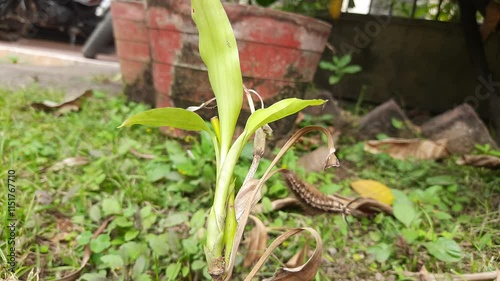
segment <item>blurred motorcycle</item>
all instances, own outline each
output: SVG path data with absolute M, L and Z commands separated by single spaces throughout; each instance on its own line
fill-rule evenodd
M 78 38 L 87 39 L 100 20 L 95 13 L 102 0 L 0 0 L 0 39 L 11 41 L 17 40 L 23 37 L 31 36 L 36 33 L 39 28 L 55 29 L 64 32 L 68 34 L 70 43 L 74 44 Z
M 103 0 L 99 6 L 96 10 L 96 16 L 102 19 L 87 40 L 82 48 L 82 53 L 84 57 L 94 59 L 98 53 L 102 52 L 105 48 L 113 42 L 113 33 L 111 11 L 110 13 L 111 0 Z

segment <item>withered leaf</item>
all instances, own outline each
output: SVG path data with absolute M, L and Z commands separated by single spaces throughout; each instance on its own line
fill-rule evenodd
M 133 148 L 129 148 L 131 149 L 129 150 L 131 154 L 140 158 L 147 159 L 155 159 L 156 157 L 156 155 L 150 154 L 145 154 L 138 151 Z
M 371 140 L 366 142 L 364 147 L 365 151 L 375 154 L 382 153 L 386 153 L 396 159 L 401 159 L 414 158 L 422 160 L 435 160 L 444 158 L 450 155 L 446 147 L 447 141 L 443 139 L 435 141 L 416 139 L 397 139 L 389 138 L 391 139 L 379 140 Z
M 300 201 L 295 198 L 291 197 L 287 197 L 287 198 L 278 199 L 271 202 L 273 211 L 278 210 L 291 206 L 300 206 Z M 262 213 L 262 204 L 257 204 L 252 210 L 252 214 L 257 214 Z
M 359 194 L 364 197 L 372 198 L 376 200 L 386 204 L 391 205 L 395 198 L 391 191 L 389 187 L 377 181 L 371 180 L 358 180 L 350 183 L 351 187 Z
M 464 155 L 455 162 L 459 165 L 468 165 L 478 167 L 483 167 L 493 169 L 500 169 L 500 157 L 498 157 L 490 155 Z
M 259 259 L 266 249 L 268 237 L 266 228 L 264 224 L 263 224 L 261 220 L 254 216 L 250 215 L 249 217 L 255 222 L 255 226 L 250 232 L 248 238 L 249 242 L 248 247 L 248 251 L 246 255 L 242 266 L 246 267 L 250 266 Z
M 296 267 L 284 267 L 280 269 L 270 278 L 264 279 L 264 281 L 274 281 L 278 280 L 293 281 L 310 281 L 314 279 L 319 267 L 323 249 L 323 244 L 320 235 L 312 228 L 304 227 L 306 228 L 295 228 L 288 231 L 276 238 L 271 245 L 267 248 L 265 252 L 254 267 L 250 273 L 245 279 L 245 281 L 250 281 L 255 275 L 276 248 L 289 238 L 305 230 L 309 232 L 316 240 L 316 248 L 307 262 L 300 266 Z
M 235 209 L 236 219 L 239 224 L 240 219 L 244 213 L 246 207 L 252 209 L 262 197 L 262 194 L 260 190 L 256 194 L 255 198 L 251 198 L 259 181 L 255 179 L 249 179 L 240 189 L 236 196 L 235 201 Z M 252 205 L 248 206 L 249 202 L 250 204 Z M 251 200 L 251 204 L 249 201 Z
M 89 159 L 87 157 L 79 156 L 77 157 L 72 157 L 64 159 L 56 163 L 47 169 L 49 171 L 58 171 L 64 168 L 65 167 L 69 167 L 76 166 L 85 165 L 89 163 Z
M 330 151 L 328 147 L 324 146 L 322 146 L 309 153 L 308 153 L 300 158 L 297 162 L 298 165 L 305 169 L 306 172 L 318 172 L 322 171 L 325 165 L 325 160 L 327 157 Z
M 80 108 L 83 101 L 88 98 L 93 94 L 93 90 L 86 90 L 85 92 L 78 96 L 69 100 L 59 103 L 54 102 L 50 101 L 35 102 L 30 104 L 34 109 L 41 110 L 48 112 L 56 111 L 55 112 L 56 115 L 61 115 L 73 111 L 78 111 Z

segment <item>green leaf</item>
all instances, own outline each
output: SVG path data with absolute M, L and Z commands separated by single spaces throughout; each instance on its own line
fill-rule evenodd
M 196 231 L 204 226 L 205 222 L 205 211 L 202 209 L 200 209 L 192 215 L 190 222 L 190 226 L 191 230 L 195 230 Z
M 326 61 L 321 61 L 319 65 L 320 67 L 321 68 L 326 70 L 335 71 L 339 68 L 338 67 L 330 62 Z
M 99 222 L 101 219 L 101 211 L 98 205 L 93 205 L 89 210 L 89 216 L 93 222 Z
M 387 244 L 383 243 L 379 243 L 375 245 L 369 248 L 368 248 L 367 252 L 374 255 L 376 261 L 380 263 L 386 262 L 392 253 L 392 248 Z
M 457 262 L 461 260 L 462 256 L 461 249 L 459 245 L 453 240 L 441 237 L 436 240 L 437 241 L 425 243 L 424 245 L 427 249 L 431 255 L 442 261 L 447 262 Z
M 133 261 L 137 259 L 140 256 L 147 251 L 147 247 L 145 244 L 134 242 L 128 242 L 126 243 L 125 243 L 120 246 L 120 250 L 124 258 L 129 261 Z
M 206 266 L 206 262 L 201 260 L 194 260 L 196 261 L 192 262 L 191 266 L 192 270 L 196 271 L 201 269 Z
M 183 213 L 173 213 L 169 215 L 166 219 L 165 223 L 165 227 L 170 227 L 184 223 L 189 221 L 189 218 L 187 213 L 181 212 Z
M 82 281 L 106 281 L 109 279 L 107 278 L 106 277 L 106 271 L 103 270 L 98 273 L 86 273 L 81 276 L 79 280 Z
M 151 214 L 144 218 L 142 218 L 142 224 L 143 230 L 148 230 L 155 222 L 157 218 L 157 215 L 153 214 Z
M 152 207 L 149 205 L 146 206 L 142 208 L 141 207 L 140 213 L 140 217 L 143 219 L 150 216 L 152 213 Z
M 133 280 L 142 281 L 152 281 L 153 279 L 147 274 L 145 273 L 140 275 L 137 277 L 138 278 Z
M 146 260 L 144 256 L 139 256 L 141 257 L 138 257 L 133 266 L 132 271 L 133 276 L 136 277 L 140 276 L 143 273 L 146 268 Z
M 101 234 L 95 239 L 90 242 L 90 247 L 91 251 L 95 253 L 99 253 L 108 248 L 111 246 L 110 238 L 109 234 Z
M 343 68 L 348 65 L 351 61 L 351 55 L 345 55 L 339 58 L 338 59 L 336 63 L 338 67 Z
M 84 231 L 77 237 L 77 241 L 78 245 L 84 245 L 88 244 L 91 240 L 93 235 L 90 231 Z
M 181 264 L 179 263 L 172 263 L 174 264 L 169 264 L 166 270 L 166 276 L 168 279 L 169 280 L 177 280 L 176 278 L 180 272 L 181 268 Z
M 274 104 L 267 108 L 260 109 L 251 114 L 247 121 L 245 128 L 246 136 L 246 140 L 259 128 L 266 124 L 271 123 L 298 112 L 306 107 L 311 106 L 322 105 L 327 101 L 318 99 L 310 100 L 305 100 L 294 98 L 290 98 L 288 99 L 282 100 Z
M 169 254 L 168 234 L 156 235 L 152 234 L 148 234 L 146 238 L 148 242 L 149 246 L 157 256 L 164 256 Z
M 161 126 L 166 126 L 191 131 L 203 131 L 211 132 L 204 120 L 196 113 L 180 108 L 158 108 L 136 114 L 130 117 L 121 124 L 118 128 L 131 126 L 137 124 L 156 127 Z
M 152 168 L 147 171 L 146 174 L 146 180 L 150 182 L 155 182 L 166 177 L 166 176 L 170 171 L 171 170 L 169 165 L 163 164 L 159 164 L 161 165 L 156 165 Z
M 273 209 L 272 201 L 267 197 L 263 197 L 262 200 L 262 204 L 263 212 L 266 213 L 271 212 Z
M 419 236 L 418 232 L 415 231 L 411 229 L 406 228 L 401 231 L 401 234 L 408 244 L 412 244 L 418 237 Z
M 181 242 L 182 245 L 185 251 L 190 254 L 194 254 L 198 253 L 198 246 L 199 242 L 198 239 L 197 239 L 193 237 L 189 237 L 191 238 L 183 239 Z
M 452 176 L 446 175 L 440 175 L 442 176 L 437 176 L 431 177 L 426 179 L 426 183 L 430 185 L 451 185 L 456 184 L 456 180 Z
M 343 73 L 352 74 L 360 72 L 363 69 L 358 65 L 349 65 L 351 66 L 347 66 L 344 68 L 342 70 Z
M 115 255 L 109 254 L 111 255 L 106 255 L 101 257 L 100 259 L 104 264 L 107 267 L 113 269 L 120 268 L 124 266 L 124 262 L 120 255 Z
M 114 214 L 121 214 L 122 209 L 120 204 L 117 199 L 113 198 L 107 198 L 102 201 L 102 207 L 104 216 L 108 216 Z
M 199 50 L 202 58 L 207 67 L 210 83 L 216 97 L 220 123 L 221 139 L 221 155 L 225 156 L 231 145 L 236 124 L 241 108 L 243 100 L 243 87 L 238 50 L 234 34 L 228 18 L 222 5 L 219 0 L 192 0 L 192 16 L 199 32 Z
M 134 239 L 135 238 L 139 235 L 140 231 L 136 229 L 132 229 L 126 232 L 124 237 L 125 241 L 129 241 Z
M 113 223 L 120 227 L 125 228 L 130 227 L 134 225 L 133 221 L 130 221 L 128 218 L 121 216 L 118 217 L 117 216 L 113 222 Z
M 329 83 L 330 85 L 334 85 L 338 83 L 341 80 L 342 76 L 338 75 L 340 76 L 337 76 L 333 75 L 329 77 Z
M 391 117 L 391 122 L 393 127 L 397 129 L 402 129 L 403 127 L 403 123 L 402 121 L 398 119 L 393 117 L 392 119 Z
M 396 198 L 393 205 L 394 216 L 402 223 L 407 227 L 409 227 L 414 219 L 417 217 L 417 212 L 412 201 L 402 192 L 398 190 L 392 190 L 393 194 Z

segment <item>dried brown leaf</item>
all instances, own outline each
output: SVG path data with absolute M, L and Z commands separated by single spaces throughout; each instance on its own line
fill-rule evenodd
M 240 189 L 235 199 L 235 209 L 236 219 L 239 224 L 240 219 L 244 213 L 246 207 L 252 209 L 262 197 L 262 193 L 260 189 L 258 192 L 254 198 L 253 196 L 259 180 L 253 179 L 249 179 Z M 249 202 L 251 199 L 251 203 Z
M 386 139 L 384 140 L 371 140 L 366 142 L 364 147 L 365 151 L 375 154 L 382 153 L 387 153 L 392 157 L 398 159 L 414 158 L 424 160 L 432 160 L 441 159 L 449 156 L 450 155 L 446 147 L 447 141 L 443 139 L 435 141 L 416 139 Z
M 155 159 L 156 157 L 156 155 L 150 154 L 145 154 L 138 151 L 133 148 L 129 148 L 131 149 L 129 150 L 131 154 L 140 158 L 147 159 Z
M 500 169 L 500 157 L 498 157 L 490 155 L 464 155 L 455 162 L 459 165 L 466 165 L 478 167 L 483 167 L 493 169 Z
M 316 248 L 307 262 L 300 266 L 296 267 L 285 267 L 280 269 L 270 278 L 264 279 L 264 281 L 274 281 L 278 280 L 293 281 L 308 281 L 313 280 L 318 270 L 320 264 L 323 248 L 323 244 L 320 235 L 312 228 L 304 227 L 306 228 L 297 228 L 289 230 L 274 240 L 272 244 L 268 247 L 263 255 L 259 260 L 248 276 L 245 279 L 245 281 L 250 281 L 255 275 L 276 248 L 289 238 L 305 230 L 311 233 L 311 235 L 316 239 Z
M 297 164 L 301 167 L 307 172 L 319 172 L 323 170 L 325 165 L 325 160 L 327 157 L 329 153 L 329 148 L 325 146 L 322 146 L 303 156 L 297 161 Z
M 242 214 L 239 217 L 237 230 L 234 238 L 229 260 L 226 264 L 225 272 L 227 274 L 224 280 L 231 280 L 231 274 L 234 267 L 237 252 L 242 238 L 251 208 L 255 206 L 253 203 L 253 199 L 257 197 L 262 188 L 265 183 L 276 171 L 272 171 L 276 164 L 291 146 L 301 137 L 306 134 L 313 131 L 319 131 L 325 134 L 329 149 L 328 159 L 325 164 L 325 167 L 335 166 L 338 165 L 338 160 L 334 154 L 335 153 L 334 140 L 330 132 L 325 128 L 318 126 L 307 126 L 294 133 L 283 146 L 266 170 L 264 174 L 258 182 L 256 186 L 247 200 L 241 200 L 241 202 L 245 202 Z
M 288 197 L 286 198 L 278 199 L 271 202 L 273 211 L 280 210 L 287 207 L 292 206 L 300 206 L 300 201 L 297 199 L 292 197 Z M 262 213 L 262 204 L 257 204 L 252 210 L 252 214 L 257 214 Z
M 252 265 L 259 259 L 266 249 L 268 237 L 266 228 L 264 224 L 257 217 L 250 215 L 249 217 L 255 222 L 255 226 L 250 232 L 248 238 L 249 242 L 248 247 L 248 251 L 244 259 L 243 266 L 248 267 Z
M 56 111 L 55 112 L 56 115 L 61 115 L 73 111 L 78 111 L 80 108 L 83 101 L 88 98 L 93 94 L 93 90 L 88 90 L 80 95 L 72 99 L 59 103 L 54 102 L 50 101 L 44 101 L 37 103 L 31 103 L 30 106 L 38 110 L 42 110 L 48 112 Z
M 76 166 L 85 165 L 89 163 L 89 159 L 87 157 L 79 156 L 77 157 L 72 157 L 64 159 L 63 160 L 56 163 L 47 169 L 49 171 L 58 171 L 64 168 L 65 167 L 69 167 Z

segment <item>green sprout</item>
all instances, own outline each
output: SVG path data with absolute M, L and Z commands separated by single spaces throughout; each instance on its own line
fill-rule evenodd
M 352 64 L 350 66 L 351 60 L 351 55 L 345 55 L 341 57 L 335 56 L 334 55 L 331 62 L 327 61 L 321 61 L 319 67 L 326 70 L 332 71 L 332 73 L 329 77 L 329 84 L 332 85 L 339 83 L 345 74 L 354 74 L 359 72 L 362 70 L 361 66 Z

